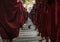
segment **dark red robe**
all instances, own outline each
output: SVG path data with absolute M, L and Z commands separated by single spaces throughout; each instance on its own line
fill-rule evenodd
M 56 19 L 57 31 L 57 41 L 55 42 L 60 42 L 60 0 L 56 0 L 56 9 L 55 7 L 56 11 L 55 14 L 56 12 Z
M 11 39 L 17 37 L 19 33 L 19 27 L 23 24 L 24 24 L 25 21 L 23 17 L 23 15 L 22 11 L 23 13 L 22 8 L 24 8 L 20 5 L 22 5 L 21 2 L 17 3 L 17 0 L 0 0 L 0 34 L 3 39 Z
M 38 29 L 39 33 L 42 33 L 42 36 L 44 36 L 46 32 L 45 29 L 45 24 L 46 18 L 46 14 L 44 13 L 45 11 L 44 2 L 43 4 L 42 0 L 36 0 L 36 4 L 34 4 L 33 8 L 30 13 L 32 18 L 33 23 L 35 24 Z
M 36 8 L 35 11 L 36 9 L 35 14 L 32 18 L 33 18 L 33 21 L 36 26 L 37 27 L 38 27 L 39 33 L 41 33 L 43 38 L 43 36 L 47 37 L 46 36 L 50 38 L 51 40 L 51 42 L 56 42 L 57 37 L 56 39 L 57 35 L 57 26 L 55 20 L 56 22 L 56 17 L 55 13 L 56 15 L 55 10 L 56 12 L 55 8 L 55 4 L 56 6 L 55 0 L 48 0 L 44 1 L 40 0 L 36 0 L 36 6 L 35 4 Z M 59 35 L 59 34 L 58 33 L 58 35 Z
M 20 12 L 19 19 L 21 26 L 22 24 L 23 26 L 24 22 L 25 24 L 28 18 L 28 12 L 27 11 L 22 4 L 21 2 L 20 5 Z
M 46 9 L 45 5 L 47 5 L 41 0 L 36 0 L 36 3 L 34 7 L 36 7 L 35 10 L 34 20 L 33 18 L 34 21 L 33 21 L 36 26 L 38 29 L 39 33 L 43 34 L 42 35 L 42 37 L 46 35 L 46 19 L 47 21 L 46 17 L 47 19 L 46 15 L 46 11 L 45 7 Z

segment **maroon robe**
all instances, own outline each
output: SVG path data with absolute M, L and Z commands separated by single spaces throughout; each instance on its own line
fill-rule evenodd
M 9 0 L 11 1 L 7 0 L 0 0 L 0 34 L 3 39 L 11 39 L 17 37 L 19 33 L 19 26 L 20 28 L 21 24 L 25 24 L 23 23 L 24 21 L 22 13 L 22 11 L 21 11 L 23 7 L 21 9 L 21 4 L 22 6 L 21 2 L 17 3 L 17 0 Z M 21 20 L 21 18 L 22 18 L 22 19 Z M 22 20 L 23 20 L 23 21 L 22 21 Z
M 36 4 L 34 4 L 32 9 L 30 13 L 29 14 L 30 19 L 32 20 L 33 24 L 36 24 L 34 23 L 35 21 L 33 20 L 37 20 L 35 18 L 36 8 Z
M 51 40 L 51 42 L 56 42 L 57 38 L 57 11 L 56 7 L 57 9 L 56 5 L 56 1 L 54 0 L 48 0 L 48 15 L 47 13 L 48 18 L 48 22 L 47 29 L 47 33 Z
M 55 42 L 60 42 L 60 0 L 56 0 L 56 18 L 57 30 L 57 41 Z
M 20 7 L 20 11 L 19 20 L 21 25 L 23 25 L 26 21 L 28 18 L 28 12 L 27 11 L 22 4 L 21 2 Z
M 42 0 L 36 0 L 36 4 L 34 4 L 33 9 L 31 10 L 31 14 L 33 14 L 31 15 L 32 16 L 32 20 L 34 24 L 36 25 L 37 28 L 38 28 L 39 33 L 42 33 L 42 36 L 44 36 L 46 32 L 45 24 L 46 24 L 46 14 L 44 13 L 45 12 L 45 7 L 44 6 L 45 4 L 42 2 Z M 33 15 L 33 16 L 32 15 Z
M 37 18 L 35 23 L 36 23 L 37 28 L 38 26 L 39 33 L 41 33 L 42 38 L 43 36 L 47 36 L 46 32 L 47 34 L 46 29 L 47 23 L 46 25 L 47 21 L 46 17 L 47 19 L 46 14 L 46 1 L 38 0 L 36 0 L 36 9 L 37 7 L 36 12 L 36 17 L 34 18 Z
M 56 39 L 57 35 L 57 27 L 55 21 L 55 0 L 50 0 L 44 1 L 40 0 L 36 0 L 36 8 L 35 15 L 33 16 L 35 16 L 33 20 L 35 21 L 33 21 L 36 26 L 37 27 L 38 27 L 39 33 L 41 33 L 43 38 L 44 35 L 46 38 L 46 36 L 50 38 L 51 40 L 51 42 L 56 42 L 57 37 Z M 40 5 L 40 6 L 39 7 L 39 5 Z M 46 5 L 47 5 L 47 6 L 46 7 Z

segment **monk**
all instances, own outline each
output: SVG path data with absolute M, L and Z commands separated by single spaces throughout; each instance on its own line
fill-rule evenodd
M 46 39 L 48 39 L 48 36 L 51 39 L 51 42 L 56 42 L 56 40 L 57 38 L 56 37 L 57 37 L 57 34 L 59 35 L 59 31 L 58 31 L 58 33 L 57 33 L 57 26 L 55 21 L 56 20 L 56 17 L 55 16 L 57 16 L 55 15 L 56 13 L 55 13 L 56 10 L 55 10 L 55 0 L 45 0 L 44 2 L 43 0 L 36 0 L 36 5 L 35 6 L 36 6 L 36 8 L 35 8 L 35 13 L 34 13 L 35 15 L 32 17 L 34 21 L 33 22 L 36 25 L 36 27 L 38 27 L 39 33 L 43 34 L 41 35 L 42 37 L 46 37 Z M 49 42 L 46 40 L 46 42 Z M 32 14 L 33 12 L 31 12 Z M 37 7 L 39 7 L 37 8 Z M 33 10 L 34 10 L 34 9 Z M 59 29 L 58 30 L 59 30 Z M 59 37 L 59 36 L 58 36 Z
M 56 36 L 57 34 L 57 38 L 56 42 L 60 42 L 60 0 L 54 0 L 56 1 L 56 5 L 55 9 L 56 9 L 55 13 L 56 21 L 57 29 L 57 33 Z
M 25 22 L 23 15 L 23 11 L 22 8 L 23 8 L 21 0 L 0 0 L 0 34 L 3 42 L 12 42 L 12 39 L 18 36 L 19 33 L 19 29 Z

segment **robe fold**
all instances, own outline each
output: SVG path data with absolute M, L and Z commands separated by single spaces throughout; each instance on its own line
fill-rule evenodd
M 55 42 L 60 42 L 60 0 L 55 0 L 56 2 L 56 19 L 57 31 L 57 41 Z
M 3 39 L 12 39 L 18 36 L 19 32 L 19 28 L 23 23 L 24 25 L 25 20 L 24 22 L 23 14 L 22 11 L 23 13 L 22 8 L 24 8 L 20 6 L 22 5 L 21 2 L 17 3 L 17 0 L 0 0 L 0 34 Z
M 56 41 L 56 33 L 57 33 L 57 29 L 55 24 L 55 1 L 51 2 L 50 3 L 48 2 L 48 13 L 50 17 L 50 21 L 48 21 L 49 22 L 49 25 L 48 25 L 49 27 L 46 29 L 49 30 L 47 31 L 48 32 L 48 35 L 50 37 L 51 40 L 51 42 L 55 42 Z M 51 28 L 49 29 L 49 28 Z M 49 32 L 48 31 L 49 31 Z M 49 34 L 50 33 L 50 34 Z
M 45 27 L 44 23 L 45 25 L 45 20 L 43 19 L 47 19 L 44 17 L 46 17 L 44 11 L 45 11 L 44 8 L 44 2 L 43 4 L 42 0 L 36 0 L 36 2 L 33 7 L 33 8 L 30 13 L 31 14 L 31 18 L 33 22 L 36 26 L 36 28 L 38 28 L 39 33 L 42 33 L 42 36 L 45 35 Z
M 22 24 L 23 26 L 24 22 L 25 24 L 28 18 L 28 12 L 27 11 L 22 4 L 21 2 L 20 7 L 20 12 L 19 19 L 21 26 Z
M 31 9 L 31 18 L 33 22 L 36 26 L 38 29 L 39 33 L 43 34 L 40 36 L 44 37 L 42 36 L 46 37 L 49 37 L 51 40 L 51 42 L 60 42 L 60 0 L 44 0 L 46 1 L 40 0 L 36 0 L 36 4 L 34 5 L 32 11 Z M 34 15 L 32 16 L 33 13 Z M 33 12 L 33 11 L 34 11 L 35 12 Z

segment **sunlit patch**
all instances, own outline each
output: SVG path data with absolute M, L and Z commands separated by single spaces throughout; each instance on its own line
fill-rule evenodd
M 35 0 L 25 0 L 24 4 L 22 5 L 28 10 L 26 11 L 30 12 L 32 8 L 34 3 L 35 3 Z

